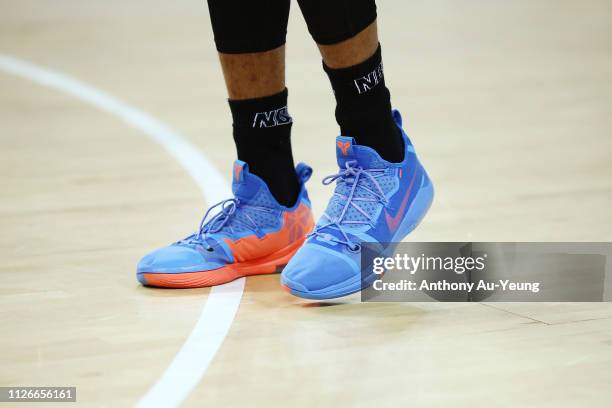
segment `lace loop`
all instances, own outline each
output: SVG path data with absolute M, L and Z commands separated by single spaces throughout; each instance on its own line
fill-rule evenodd
M 337 180 L 338 184 L 343 183 L 350 187 L 348 195 L 339 194 L 337 191 L 333 194 L 346 202 L 337 217 L 331 217 L 327 212 L 322 215 L 330 222 L 321 225 L 317 225 L 313 231 L 309 236 L 316 236 L 345 245 L 353 252 L 358 252 L 360 248 L 359 244 L 352 241 L 349 237 L 343 226 L 348 224 L 355 225 L 365 224 L 374 227 L 375 221 L 372 217 L 355 202 L 375 202 L 387 205 L 388 201 L 382 188 L 373 173 L 380 173 L 385 171 L 385 169 L 363 169 L 355 160 L 345 162 L 345 168 L 336 173 L 323 178 L 322 183 L 326 186 Z M 346 213 L 351 206 L 367 219 L 365 221 L 356 221 L 345 220 Z M 328 228 L 335 228 L 341 233 L 344 240 L 336 238 L 330 234 L 321 231 Z M 355 194 L 358 189 L 366 192 L 374 198 L 356 197 Z M 375 189 L 369 188 L 363 181 L 369 180 Z
M 198 244 L 203 245 L 206 250 L 212 250 L 212 248 L 206 239 L 208 235 L 221 232 L 228 227 L 233 234 L 232 223 L 239 223 L 259 235 L 263 232 L 257 223 L 247 212 L 243 213 L 243 219 L 237 218 L 236 215 L 240 209 L 248 209 L 268 213 L 276 212 L 272 209 L 243 203 L 238 197 L 233 197 L 219 202 L 208 208 L 200 222 L 198 232 L 179 242 L 185 242 L 189 244 Z M 215 208 L 220 208 L 219 212 L 209 218 L 209 216 Z

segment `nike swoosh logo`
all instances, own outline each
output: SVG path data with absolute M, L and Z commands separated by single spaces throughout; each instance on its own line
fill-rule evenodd
M 405 209 L 415 180 L 417 171 L 415 170 L 413 174 L 412 179 L 408 188 L 405 195 L 395 216 L 391 216 L 387 210 L 385 210 L 385 216 L 387 225 L 390 232 L 393 233 L 396 231 L 402 218 L 405 213 Z

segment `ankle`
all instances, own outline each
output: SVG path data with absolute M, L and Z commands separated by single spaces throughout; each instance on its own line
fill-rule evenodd
M 363 62 L 347 68 L 335 69 L 329 67 L 324 64 L 324 68 L 329 77 L 336 99 L 336 120 L 340 127 L 343 135 L 355 137 L 358 143 L 371 147 L 379 153 L 382 158 L 390 162 L 401 162 L 403 158 L 403 137 L 392 116 L 390 93 L 385 84 L 380 44 L 375 53 Z
M 287 110 L 287 98 L 288 92 L 286 88 L 285 90 L 277 94 L 261 98 L 229 101 L 233 119 L 233 135 L 239 159 L 249 164 L 252 173 L 262 178 L 278 202 L 286 207 L 294 204 L 299 194 L 300 187 L 295 171 L 290 139 L 292 119 Z

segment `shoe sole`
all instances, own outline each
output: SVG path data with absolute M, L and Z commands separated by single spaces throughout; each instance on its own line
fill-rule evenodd
M 433 201 L 434 193 L 433 183 L 423 168 L 423 177 L 422 186 L 416 196 L 411 206 L 390 242 L 400 241 L 415 229 L 421 223 L 428 211 Z M 355 277 L 346 281 L 334 285 L 333 289 L 326 288 L 318 291 L 306 292 L 294 289 L 281 282 L 281 286 L 283 290 L 295 296 L 307 299 L 318 300 L 332 299 L 347 296 L 363 290 L 372 285 L 379 275 L 373 273 L 362 279 L 360 275 L 357 280 Z M 384 250 L 391 252 L 395 252 L 395 247 Z
M 210 287 L 227 283 L 239 278 L 248 276 L 279 273 L 289 261 L 305 241 L 305 237 L 275 253 L 262 258 L 250 261 L 231 264 L 215 270 L 177 273 L 165 273 L 149 272 L 139 273 L 140 281 L 146 286 L 183 289 L 188 288 Z

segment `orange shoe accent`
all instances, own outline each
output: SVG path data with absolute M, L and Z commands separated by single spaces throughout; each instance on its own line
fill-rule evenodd
M 283 214 L 283 224 L 280 230 L 275 232 L 269 233 L 262 238 L 252 235 L 233 241 L 227 237 L 224 240 L 234 256 L 234 261 L 238 263 L 260 258 L 273 254 L 297 240 L 302 239 L 314 226 L 314 221 L 311 210 L 302 202 L 296 210 L 291 212 L 287 211 Z
M 253 235 L 233 241 L 228 238 L 224 239 L 234 257 L 234 263 L 215 270 L 180 273 L 143 273 L 147 285 L 170 288 L 190 288 L 212 286 L 223 284 L 244 276 L 263 274 L 269 274 L 279 272 L 301 246 L 306 238 L 306 234 L 313 228 L 314 224 L 312 213 L 309 207 L 301 203 L 296 210 L 291 212 L 287 211 L 283 214 L 283 222 L 281 230 L 267 234 L 261 238 Z
M 241 277 L 254 275 L 269 274 L 280 272 L 303 243 L 306 237 L 305 236 L 277 252 L 265 257 L 245 262 L 231 264 L 215 270 L 175 274 L 169 273 L 143 273 L 147 285 L 152 286 L 170 288 L 192 288 L 214 286 L 227 283 Z
M 240 178 L 240 175 L 242 171 L 242 166 L 238 165 L 239 164 L 234 164 L 234 178 L 237 182 Z
M 350 143 L 348 142 L 344 142 L 338 141 L 337 144 L 338 148 L 340 148 L 344 157 L 345 156 L 348 154 L 348 148 L 350 147 Z

